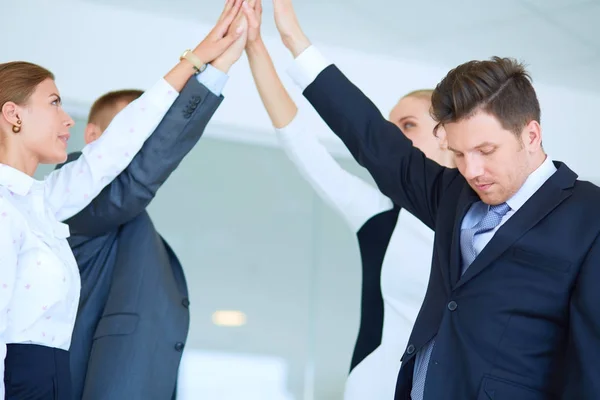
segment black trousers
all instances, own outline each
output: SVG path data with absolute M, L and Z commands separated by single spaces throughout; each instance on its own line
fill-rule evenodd
M 73 400 L 71 396 L 71 386 L 69 362 L 69 355 L 67 351 L 44 346 L 29 344 L 7 344 L 7 352 L 5 363 L 4 383 L 6 400 Z

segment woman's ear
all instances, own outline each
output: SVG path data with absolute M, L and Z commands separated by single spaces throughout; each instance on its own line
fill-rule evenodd
M 12 126 L 16 126 L 20 125 L 21 120 L 19 116 L 20 110 L 19 106 L 15 103 L 10 101 L 5 103 L 2 107 L 1 113 L 2 115 L 2 119 Z

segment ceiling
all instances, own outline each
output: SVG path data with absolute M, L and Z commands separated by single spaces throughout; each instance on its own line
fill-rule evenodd
M 383 0 L 327 0 L 296 0 L 295 6 L 304 30 L 313 41 L 398 58 L 421 60 L 450 68 L 471 59 L 489 58 L 494 55 L 515 57 L 529 65 L 535 80 L 588 91 L 600 92 L 600 81 L 597 77 L 600 65 L 600 0 L 506 0 L 502 2 L 467 0 L 452 2 L 441 0 L 402 2 Z M 117 5 L 164 16 L 213 24 L 220 13 L 224 1 L 171 0 L 87 0 L 96 3 Z M 263 33 L 276 35 L 271 16 L 273 0 L 262 0 L 265 14 Z

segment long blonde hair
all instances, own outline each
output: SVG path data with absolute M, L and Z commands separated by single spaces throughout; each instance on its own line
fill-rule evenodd
M 431 98 L 433 93 L 433 89 L 421 89 L 419 90 L 415 90 L 410 92 L 403 96 L 403 98 L 410 97 L 415 97 L 425 99 L 431 102 Z

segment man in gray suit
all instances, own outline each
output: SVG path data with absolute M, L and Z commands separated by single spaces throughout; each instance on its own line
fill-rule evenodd
M 235 43 L 201 73 L 191 78 L 163 120 L 130 164 L 89 206 L 67 221 L 71 232 L 69 242 L 79 265 L 82 282 L 81 298 L 70 351 L 74 399 L 91 400 L 159 400 L 175 398 L 177 374 L 189 327 L 188 292 L 183 270 L 174 252 L 155 229 L 145 209 L 160 187 L 199 140 L 208 122 L 222 101 L 221 91 L 227 79 L 227 71 L 240 56 L 245 44 L 245 37 L 243 42 Z M 107 94 L 98 100 L 92 108 L 85 136 L 88 143 L 98 138 L 119 111 L 140 95 L 139 91 L 126 90 Z M 79 153 L 69 155 L 68 163 L 77 158 Z

